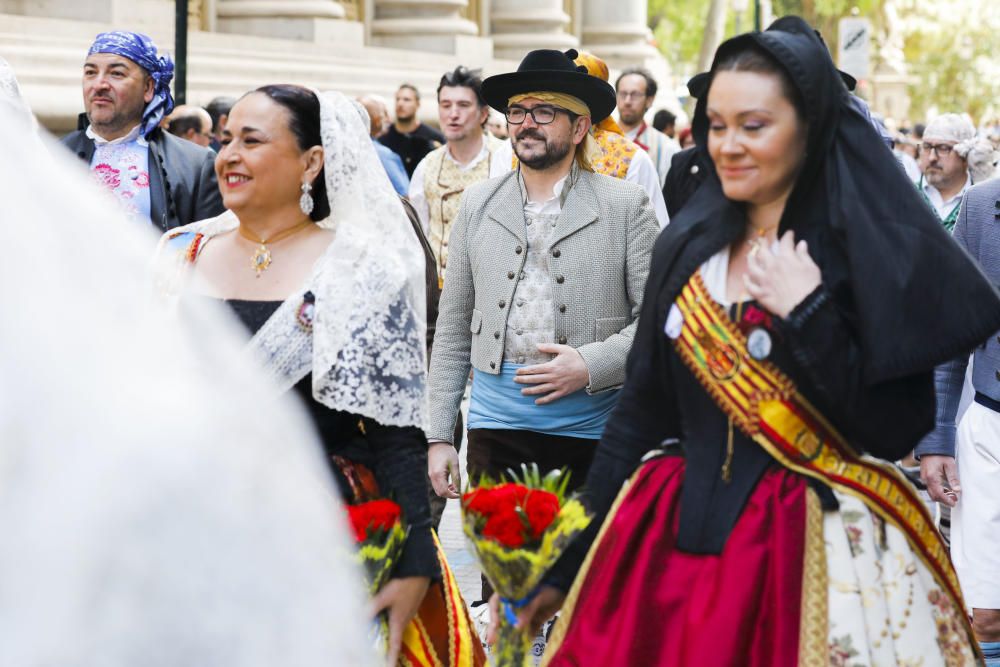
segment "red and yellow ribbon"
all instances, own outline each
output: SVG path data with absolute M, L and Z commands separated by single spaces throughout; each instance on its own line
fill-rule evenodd
M 748 353 L 746 337 L 709 294 L 699 272 L 695 273 L 675 301 L 684 318 L 681 335 L 673 341 L 680 357 L 720 407 L 738 427 L 785 467 L 816 479 L 860 499 L 876 513 L 905 534 L 914 550 L 934 575 L 938 583 L 950 596 L 957 609 L 965 610 L 957 577 L 944 544 L 926 507 L 908 482 L 894 467 L 859 455 L 846 440 L 797 390 L 792 380 L 773 364 L 753 359 Z

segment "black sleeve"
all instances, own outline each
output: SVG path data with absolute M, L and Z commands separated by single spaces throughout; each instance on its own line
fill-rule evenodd
M 396 578 L 423 576 L 440 579 L 440 569 L 432 534 L 427 477 L 427 445 L 424 433 L 416 427 L 385 426 L 366 418 L 364 422 L 366 439 L 375 457 L 375 474 L 381 490 L 386 495 L 401 505 L 410 531 L 402 556 L 393 573 Z
M 225 209 L 218 184 L 214 166 L 214 153 L 207 153 L 201 161 L 195 183 L 193 214 L 192 221 L 180 221 L 184 224 L 217 216 L 221 214 Z
M 820 406 L 854 446 L 863 451 L 887 460 L 897 460 L 907 455 L 920 440 L 933 426 L 935 404 L 933 370 L 873 385 L 866 384 L 863 375 L 862 354 L 855 330 L 827 288 L 821 285 L 802 301 L 778 326 L 808 387 L 805 392 L 821 402 Z
M 594 515 L 591 524 L 571 545 L 546 578 L 546 583 L 567 592 L 623 484 L 635 470 L 645 454 L 666 440 L 680 438 L 680 419 L 668 368 L 669 343 L 662 331 L 663 322 L 659 321 L 656 290 L 651 287 L 654 281 L 649 280 L 635 338 L 627 360 L 625 384 L 599 444 L 585 484 L 584 500 Z

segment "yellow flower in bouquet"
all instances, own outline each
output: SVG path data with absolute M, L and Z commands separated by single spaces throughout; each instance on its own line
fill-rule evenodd
M 374 596 L 387 581 L 405 546 L 408 530 L 403 521 L 400 506 L 389 499 L 378 499 L 347 506 L 349 517 L 353 530 L 357 547 L 356 558 L 364 570 L 370 596 Z M 375 644 L 384 651 L 388 636 L 387 621 L 384 614 L 379 614 Z
M 505 667 L 520 667 L 525 664 L 533 638 L 515 629 L 515 610 L 525 605 L 532 599 L 544 576 L 564 552 L 573 539 L 589 525 L 590 518 L 579 499 L 565 496 L 570 474 L 565 471 L 553 471 L 542 478 L 536 466 L 522 466 L 521 476 L 509 471 L 512 482 L 494 481 L 484 477 L 462 496 L 463 528 L 483 572 L 501 599 L 501 613 L 498 642 L 494 653 L 498 665 Z

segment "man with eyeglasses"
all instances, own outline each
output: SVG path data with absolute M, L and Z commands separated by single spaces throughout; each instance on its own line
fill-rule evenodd
M 962 198 L 973 183 L 966 158 L 977 131 L 970 120 L 958 114 L 943 114 L 927 124 L 920 149 L 919 165 L 923 175 L 918 183 L 921 194 L 930 206 L 934 209 L 946 230 L 952 231 L 959 214 Z
M 670 222 L 658 173 L 649 155 L 639 146 L 624 136 L 624 132 L 610 115 L 599 123 L 593 123 L 590 132 L 602 154 L 592 162 L 595 172 L 633 182 L 644 188 L 662 229 Z M 517 167 L 518 161 L 509 142 L 504 142 L 498 147 L 491 165 L 491 177 L 499 176 Z M 609 71 L 606 63 L 595 55 L 584 52 L 577 52 L 574 62 L 578 65 L 586 67 L 589 74 L 608 83 Z
M 434 490 L 441 496 L 458 499 L 461 482 L 457 455 L 450 443 L 470 369 L 474 369 L 469 415 L 468 473 L 474 481 L 484 473 L 496 478 L 524 463 L 536 463 L 542 472 L 568 467 L 573 489 L 584 481 L 599 438 L 624 379 L 625 360 L 632 343 L 653 244 L 660 227 L 644 190 L 634 183 L 594 173 L 591 161 L 601 155 L 589 129 L 610 115 L 616 102 L 612 86 L 573 63 L 576 51 L 537 50 L 527 54 L 516 72 L 494 76 L 483 82 L 482 94 L 489 106 L 504 111 L 519 168 L 466 189 L 452 230 L 448 266 L 440 307 L 429 378 L 431 412 L 429 470 Z
M 203 147 L 209 147 L 213 137 L 211 117 L 206 109 L 193 105 L 178 105 L 167 118 L 167 129 L 171 134 Z
M 618 113 L 618 123 L 625 132 L 625 136 L 643 148 L 649 155 L 656 167 L 659 177 L 661 190 L 669 170 L 672 156 L 681 149 L 677 142 L 646 123 L 645 115 L 652 106 L 658 89 L 656 80 L 646 69 L 638 67 L 626 68 L 619 76 L 615 83 Z

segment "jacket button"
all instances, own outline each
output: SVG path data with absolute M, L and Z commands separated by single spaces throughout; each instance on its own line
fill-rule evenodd
M 562 252 L 558 249 L 554 249 L 552 252 L 552 256 L 556 258 L 560 257 Z
M 558 338 L 558 343 L 563 345 L 567 344 L 567 338 L 564 334 Z
M 564 283 L 565 278 L 561 275 L 560 275 L 556 277 L 556 281 L 559 285 L 560 284 Z
M 559 307 L 559 312 L 564 313 L 566 312 L 566 306 L 565 304 L 561 304 Z
M 523 251 L 522 247 L 521 246 L 517 246 L 515 249 L 515 253 L 517 254 L 521 254 Z
M 500 336 L 500 332 L 496 331 L 494 334 L 495 339 L 499 340 Z
M 490 367 L 491 369 L 495 369 L 496 367 L 496 363 L 491 361 L 490 363 Z
M 513 279 L 515 275 L 513 271 L 509 271 L 507 275 L 508 279 Z
M 506 306 L 506 302 L 503 300 L 502 299 L 499 303 L 499 308 L 502 309 Z

